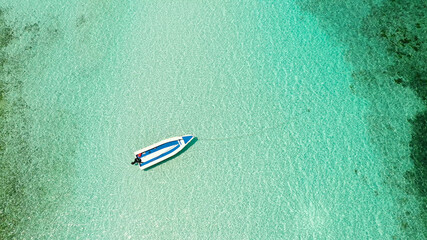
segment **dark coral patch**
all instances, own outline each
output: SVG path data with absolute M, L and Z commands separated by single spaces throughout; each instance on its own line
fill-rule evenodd
M 393 81 L 395 81 L 395 83 L 399 84 L 403 83 L 403 79 L 401 78 L 397 78 Z
M 0 29 L 0 48 L 4 48 L 5 47 L 11 42 L 14 37 L 14 33 L 12 29 L 8 27 L 4 27 Z
M 414 161 L 415 168 L 414 171 L 407 175 L 412 177 L 411 180 L 414 181 L 419 188 L 419 194 L 424 197 L 427 202 L 427 136 L 427 110 L 418 114 L 415 118 L 411 120 L 412 126 L 412 130 L 413 134 L 410 144 L 412 150 L 411 153 L 411 157 Z
M 1 11 L 0 18 L 0 50 L 8 46 L 15 37 L 15 34 L 13 29 L 7 25 L 7 24 L 4 18 L 4 13 L 5 12 Z

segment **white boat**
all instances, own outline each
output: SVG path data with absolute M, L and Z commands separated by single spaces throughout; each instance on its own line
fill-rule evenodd
M 140 160 L 139 166 L 142 170 L 150 167 L 167 159 L 175 155 L 183 149 L 184 149 L 187 144 L 191 142 L 195 137 L 191 135 L 185 135 L 183 136 L 170 138 L 154 144 L 142 149 L 135 152 L 136 160 Z

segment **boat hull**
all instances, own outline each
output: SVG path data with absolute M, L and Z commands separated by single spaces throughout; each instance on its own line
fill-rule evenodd
M 135 156 L 141 159 L 142 163 L 139 164 L 140 169 L 146 169 L 163 161 L 177 154 L 189 144 L 195 137 L 191 135 L 185 135 L 178 137 L 170 138 L 144 148 L 135 152 Z

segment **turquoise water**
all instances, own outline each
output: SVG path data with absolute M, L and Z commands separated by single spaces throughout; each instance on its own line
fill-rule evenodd
M 2 126 L 1 153 L 1 234 L 3 238 L 40 239 L 56 238 L 125 239 L 420 239 L 426 237 L 423 202 L 423 188 L 407 175 L 420 175 L 419 162 L 413 160 L 415 124 L 408 121 L 425 109 L 422 94 L 410 84 L 403 86 L 395 79 L 400 76 L 409 82 L 409 75 L 385 72 L 399 59 L 386 51 L 385 43 L 362 32 L 371 23 L 373 14 L 382 10 L 380 3 L 358 1 L 337 6 L 336 15 L 330 14 L 333 4 L 312 1 L 250 2 L 227 1 L 221 2 L 136 1 L 110 3 L 77 1 L 23 2 L 1 1 L 1 122 Z M 181 155 L 148 171 L 142 171 L 130 165 L 134 151 L 165 138 L 193 133 L 199 139 Z M 345 18 L 349 9 L 355 17 Z

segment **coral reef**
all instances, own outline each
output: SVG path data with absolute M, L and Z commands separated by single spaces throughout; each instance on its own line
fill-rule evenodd
M 346 59 L 352 66 L 354 70 L 352 75 L 354 82 L 350 87 L 353 93 L 366 99 L 372 103 L 371 112 L 367 119 L 370 125 L 371 142 L 378 147 L 384 158 L 388 160 L 388 168 L 385 174 L 385 179 L 391 184 L 410 195 L 418 199 L 420 211 L 419 215 L 403 213 L 397 217 L 401 222 L 401 231 L 407 232 L 406 237 L 427 237 L 427 144 L 426 140 L 427 132 L 427 70 L 425 62 L 427 58 L 426 43 L 427 33 L 427 19 L 424 14 L 427 10 L 427 2 L 419 0 L 402 0 L 386 1 L 364 0 L 356 1 L 298 0 L 297 2 L 303 10 L 312 14 L 317 18 L 321 27 L 337 42 L 346 48 Z M 404 96 L 408 89 L 412 90 L 418 98 L 421 105 L 414 114 L 405 116 L 409 111 L 403 108 L 399 117 L 395 113 L 384 110 L 386 105 L 408 106 L 394 100 L 398 96 Z M 403 175 L 399 174 L 402 157 L 399 148 L 405 148 L 408 144 L 410 148 L 410 155 L 405 157 L 412 159 L 414 167 Z M 412 127 L 411 140 L 402 144 L 394 126 L 408 124 L 408 120 Z M 412 226 L 412 221 L 407 219 L 424 221 L 422 230 Z M 408 200 L 402 200 L 401 204 L 405 205 Z

